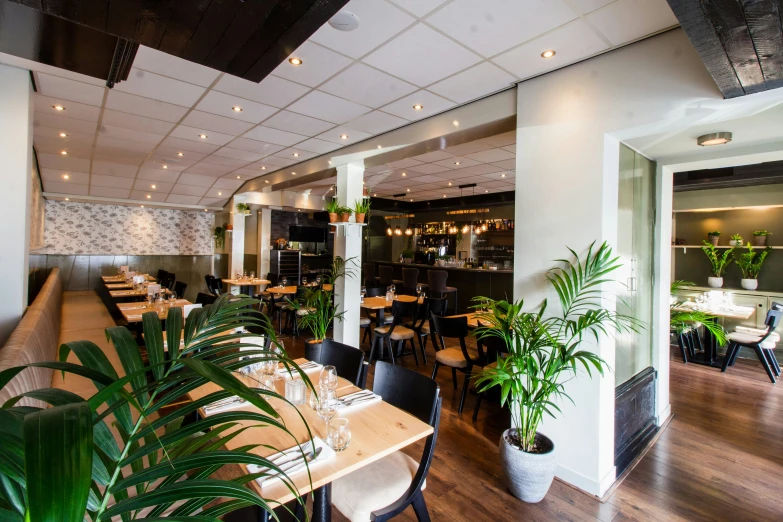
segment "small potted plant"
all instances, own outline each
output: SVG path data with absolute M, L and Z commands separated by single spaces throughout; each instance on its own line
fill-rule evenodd
M 352 208 L 346 207 L 340 207 L 339 210 L 339 221 L 342 222 L 350 222 L 350 217 L 353 212 Z
M 371 203 L 369 198 L 363 198 L 356 201 L 354 208 L 355 219 L 356 223 L 364 223 L 365 217 L 369 212 Z
M 329 215 L 329 222 L 334 223 L 338 222 L 339 216 L 339 212 L 341 207 L 337 198 L 332 198 L 326 206 L 326 210 Z
M 766 230 L 758 230 L 753 232 L 754 238 L 754 246 L 767 246 L 767 236 L 772 235 L 771 233 Z
M 736 256 L 735 262 L 740 269 L 742 276 L 741 285 L 743 289 L 750 290 L 756 290 L 758 286 L 758 276 L 766 257 L 770 253 L 771 248 L 767 247 L 760 252 L 754 251 L 753 247 L 748 241 L 747 248 L 747 252 Z
M 711 244 L 715 246 L 718 246 L 721 233 L 720 231 L 711 231 L 713 232 L 708 232 L 708 239 Z
M 226 229 L 220 226 L 216 226 L 213 232 L 213 236 L 216 249 L 223 249 L 225 245 L 225 237 Z
M 702 248 L 710 261 L 713 275 L 708 278 L 708 286 L 715 288 L 721 288 L 723 285 L 723 279 L 722 275 L 725 270 L 732 261 L 731 256 L 734 248 L 725 249 L 721 255 L 715 245 L 707 241 L 703 241 L 704 246 Z
M 415 254 L 413 250 L 412 250 L 407 249 L 402 251 L 403 264 L 404 263 L 412 263 Z
M 245 216 L 250 214 L 250 208 L 248 204 L 244 203 L 238 203 L 236 206 L 236 213 L 239 215 L 245 215 Z
M 735 234 L 731 236 L 731 240 L 729 241 L 729 245 L 733 247 L 737 247 L 742 246 L 744 241 L 741 235 L 737 234 Z
M 449 260 L 449 256 L 447 255 L 436 256 L 436 262 L 437 266 L 441 267 L 445 267 L 446 266 L 446 262 Z

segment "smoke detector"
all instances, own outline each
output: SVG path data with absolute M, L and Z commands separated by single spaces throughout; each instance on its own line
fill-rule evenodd
M 340 11 L 328 21 L 329 25 L 338 30 L 347 32 L 352 31 L 358 28 L 360 21 L 357 15 L 349 11 Z

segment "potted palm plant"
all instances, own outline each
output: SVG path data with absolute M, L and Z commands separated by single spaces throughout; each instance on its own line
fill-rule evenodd
M 742 274 L 741 285 L 743 289 L 750 290 L 756 290 L 758 286 L 758 275 L 767 256 L 771 251 L 771 247 L 767 247 L 760 252 L 754 250 L 753 246 L 748 242 L 747 247 L 747 252 L 741 254 L 735 257 L 735 261 Z
M 703 241 L 702 249 L 708 258 L 710 262 L 713 276 L 708 277 L 708 286 L 715 288 L 721 288 L 723 285 L 723 279 L 722 275 L 725 270 L 732 261 L 731 256 L 733 248 L 725 249 L 722 254 L 718 250 L 715 245 L 706 241 Z
M 339 216 L 339 212 L 341 207 L 338 198 L 333 198 L 326 204 L 326 210 L 329 215 L 329 219 L 330 223 L 334 223 L 338 222 Z
M 356 223 L 364 223 L 365 217 L 369 212 L 371 203 L 369 198 L 362 198 L 362 199 L 355 201 L 354 212 Z
M 768 236 L 772 234 L 766 230 L 758 230 L 753 232 L 754 238 L 754 246 L 767 246 Z
M 721 326 L 716 317 L 699 310 L 687 310 L 678 303 L 676 299 L 676 295 L 683 286 L 695 286 L 695 283 L 687 281 L 678 280 L 671 283 L 670 288 L 670 294 L 673 299 L 670 308 L 670 327 L 679 335 L 699 324 L 703 325 L 716 341 L 718 345 L 724 345 L 726 342 L 726 333 L 723 327 Z
M 59 360 L 14 367 L 0 372 L 0 389 L 28 367 L 44 367 L 62 371 L 65 378 L 86 377 L 97 388 L 91 396 L 83 397 L 62 389 L 44 388 L 14 396 L 0 408 L 0 520 L 79 522 L 86 520 L 186 520 L 216 520 L 225 513 L 253 504 L 270 513 L 273 505 L 244 485 L 280 467 L 254 452 L 255 445 L 228 450 L 223 446 L 246 430 L 278 430 L 297 440 L 269 402 L 288 402 L 282 395 L 264 388 L 249 387 L 233 374 L 246 366 L 265 360 L 280 361 L 313 388 L 306 374 L 287 357 L 268 319 L 254 309 L 259 301 L 227 295 L 219 297 L 215 303 L 192 311 L 184 321 L 181 308 L 170 308 L 166 323 L 167 357 L 161 323 L 156 311 L 143 314 L 143 327 L 148 361 L 143 360 L 133 335 L 125 327 L 112 327 L 105 330 L 125 374 L 121 378 L 105 352 L 91 341 L 66 342 L 60 347 Z M 216 413 L 183 427 L 183 418 L 209 404 L 235 396 L 258 408 Z M 270 471 L 223 480 L 212 476 L 220 467 L 252 463 Z M 261 330 L 279 352 L 248 342 L 249 333 L 233 333 L 238 326 Z M 169 407 L 183 403 L 189 391 L 208 384 L 215 391 L 175 409 Z M 44 409 L 17 405 L 25 396 L 50 404 Z M 299 497 L 291 480 L 283 473 L 280 478 L 295 498 Z M 230 353 L 224 341 L 234 341 L 231 347 L 251 349 Z M 80 362 L 66 362 L 72 352 Z
M 498 337 L 505 342 L 509 356 L 499 359 L 495 367 L 487 366 L 478 377 L 477 384 L 481 392 L 496 386 L 500 388 L 501 402 L 510 406 L 512 427 L 504 432 L 500 439 L 500 456 L 509 489 L 514 496 L 526 502 L 538 502 L 544 498 L 553 480 L 557 465 L 557 458 L 554 443 L 537 429 L 545 414 L 554 417 L 561 411 L 554 402 L 559 399 L 571 399 L 565 391 L 564 382 L 582 367 L 591 377 L 593 369 L 603 376 L 606 363 L 600 356 L 581 347 L 586 337 L 596 338 L 611 331 L 627 331 L 642 326 L 636 320 L 603 307 L 601 285 L 608 282 L 607 275 L 620 266 L 606 242 L 596 252 L 592 243 L 583 262 L 572 249 L 575 261 L 562 261 L 563 266 L 551 269 L 545 276 L 559 296 L 561 309 L 557 315 L 545 316 L 547 305 L 546 299 L 537 311 L 525 312 L 523 299 L 512 303 L 476 296 L 477 319 L 482 325 L 474 331 L 477 338 Z
M 715 246 L 718 246 L 721 233 L 720 231 L 713 231 L 707 233 L 708 239 L 711 244 Z

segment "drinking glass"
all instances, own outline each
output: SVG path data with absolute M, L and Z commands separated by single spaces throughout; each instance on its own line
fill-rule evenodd
M 421 284 L 417 284 L 416 286 L 416 290 L 417 296 L 421 296 L 422 289 L 422 285 Z
M 293 380 L 286 381 L 284 390 L 286 400 L 295 405 L 304 404 L 305 400 L 305 396 L 306 384 L 300 379 L 291 379 Z
M 321 282 L 321 277 L 322 276 L 318 275 L 316 277 L 316 285 L 320 286 Z
M 335 418 L 330 421 L 328 425 L 327 442 L 332 449 L 339 452 L 345 450 L 349 445 L 351 438 L 351 433 L 348 419 L 342 418 Z
M 335 366 L 329 365 L 325 365 L 322 369 L 319 376 L 319 382 L 320 386 L 324 387 L 329 390 L 335 390 L 337 386 L 338 382 L 338 378 Z
M 147 308 L 152 308 L 154 299 L 154 297 L 153 295 L 148 293 L 146 296 L 146 304 Z
M 305 286 L 307 285 L 307 277 L 302 277 L 302 285 Z
M 243 270 L 242 275 L 242 279 L 247 279 L 247 271 L 245 270 Z
M 177 295 L 175 291 L 170 291 L 169 298 L 169 303 L 173 305 L 177 298 Z
M 256 272 L 252 271 L 250 273 L 250 278 L 251 280 L 255 280 L 255 273 Z
M 366 288 L 363 284 L 363 286 L 361 286 L 361 300 L 363 303 L 366 293 Z
M 396 287 L 393 283 L 390 287 L 390 290 L 393 295 L 396 294 Z
M 316 410 L 318 414 L 325 422 L 326 430 L 328 434 L 329 422 L 335 415 L 337 411 L 337 406 L 335 396 L 335 392 L 324 387 L 320 387 L 319 391 L 317 408 Z
M 283 277 L 281 280 L 282 287 L 286 287 L 287 285 L 287 277 Z

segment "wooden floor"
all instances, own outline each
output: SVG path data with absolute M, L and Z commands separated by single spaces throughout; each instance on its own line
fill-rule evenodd
M 724 375 L 718 369 L 683 364 L 672 351 L 671 380 L 671 401 L 674 418 L 653 447 L 607 501 L 602 503 L 556 480 L 546 498 L 536 505 L 519 502 L 506 491 L 498 461 L 497 443 L 508 422 L 508 415 L 496 405 L 485 401 L 477 423 L 471 421 L 474 397 L 469 395 L 463 415 L 456 415 L 459 393 L 452 388 L 450 372 L 442 371 L 438 378 L 444 399 L 439 438 L 424 497 L 433 520 L 501 521 L 528 520 L 598 520 L 602 521 L 725 520 L 783 520 L 783 393 L 783 388 L 770 384 L 758 361 L 740 361 Z M 98 341 L 97 322 L 105 323 L 100 300 L 85 293 L 66 293 L 64 308 L 64 337 L 75 339 L 74 325 L 84 321 L 85 334 Z M 406 357 L 400 364 L 430 375 L 434 356 L 429 345 L 429 365 L 416 367 L 412 357 Z M 294 358 L 303 355 L 303 344 L 286 337 L 286 348 Z M 416 520 L 412 509 L 408 509 L 398 520 Z M 409 454 L 419 457 L 422 445 L 410 448 Z M 334 521 L 345 521 L 335 510 Z

